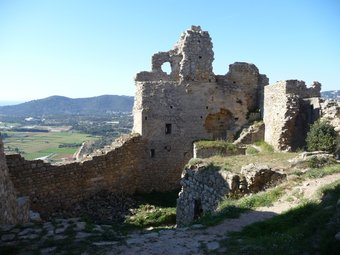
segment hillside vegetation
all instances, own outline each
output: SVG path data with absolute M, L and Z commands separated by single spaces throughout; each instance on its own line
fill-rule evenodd
M 58 115 L 77 115 L 75 114 L 83 115 L 83 114 L 87 115 L 92 114 L 101 115 L 116 112 L 131 112 L 132 110 L 134 97 L 130 96 L 104 95 L 96 97 L 80 98 L 75 99 L 59 96 L 52 96 L 47 98 L 31 101 L 16 105 L 6 106 L 0 106 L 0 115 L 27 116 Z

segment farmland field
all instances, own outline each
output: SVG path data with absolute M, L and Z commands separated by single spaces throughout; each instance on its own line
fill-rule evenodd
M 20 152 L 21 155 L 27 159 L 30 160 L 50 155 L 50 159 L 55 160 L 59 160 L 62 158 L 66 158 L 71 157 L 78 150 L 80 146 L 84 141 L 95 140 L 100 137 L 90 135 L 88 134 L 71 131 L 55 132 L 15 132 L 9 131 L 5 133 L 9 136 L 4 139 L 4 144 L 6 152 Z

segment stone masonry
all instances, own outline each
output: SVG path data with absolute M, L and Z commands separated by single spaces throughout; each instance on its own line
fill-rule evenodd
M 16 192 L 13 185 L 8 173 L 8 169 L 4 152 L 3 143 L 0 137 L 0 225 L 5 224 L 16 224 L 26 222 L 28 221 L 29 213 L 29 205 L 24 198 L 16 199 Z
M 143 185 L 147 182 L 148 175 L 139 170 L 142 163 L 136 155 L 142 154 L 142 147 L 139 135 L 135 134 L 120 138 L 121 145 L 108 153 L 98 156 L 94 156 L 92 160 L 61 165 L 52 165 L 39 160 L 30 161 L 26 160 L 17 154 L 6 156 L 11 179 L 20 196 L 29 196 L 32 210 L 40 212 L 43 219 L 47 217 L 54 211 L 69 207 L 73 204 L 83 200 L 92 196 L 100 191 L 104 191 L 130 194 L 143 189 Z
M 215 166 L 202 164 L 186 167 L 183 172 L 181 181 L 182 189 L 177 200 L 176 222 L 178 226 L 184 226 L 190 224 L 193 220 L 197 219 L 205 213 L 212 212 L 216 210 L 220 201 L 226 196 L 235 195 L 240 195 L 248 193 L 255 193 L 264 190 L 281 182 L 286 179 L 286 175 L 271 169 L 268 166 L 252 164 L 242 167 L 240 174 L 222 170 Z
M 136 92 L 134 108 L 134 123 L 133 132 L 141 134 L 148 154 L 143 161 L 144 170 L 152 177 L 149 185 L 157 190 L 169 190 L 179 188 L 180 175 L 184 166 L 193 155 L 192 150 L 194 141 L 205 139 L 232 139 L 237 132 L 247 123 L 251 112 L 258 112 L 262 107 L 264 86 L 268 84 L 268 80 L 266 76 L 259 73 L 258 68 L 252 64 L 238 62 L 230 65 L 228 74 L 222 75 L 214 75 L 212 68 L 212 62 L 214 58 L 211 39 L 207 31 L 203 31 L 200 27 L 192 26 L 192 28 L 184 32 L 171 51 L 156 53 L 152 58 L 152 72 L 141 72 L 136 75 Z M 162 65 L 168 62 L 171 66 L 172 71 L 168 74 L 162 71 Z M 157 183 L 162 183 L 161 187 L 157 187 Z
M 289 151 L 304 147 L 305 143 L 306 135 L 309 129 L 309 125 L 319 118 L 320 112 L 320 94 L 321 84 L 315 81 L 310 88 L 306 87 L 305 82 L 297 80 L 289 80 L 285 81 L 280 81 L 273 85 L 266 86 L 264 92 L 264 112 L 265 134 L 265 141 L 273 146 L 277 150 L 282 150 Z

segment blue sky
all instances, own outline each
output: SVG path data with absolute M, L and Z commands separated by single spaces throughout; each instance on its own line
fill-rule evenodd
M 26 101 L 54 95 L 61 95 L 75 98 L 95 96 L 105 94 L 134 95 L 135 87 L 133 77 L 137 72 L 151 70 L 151 57 L 155 52 L 171 50 L 181 33 L 192 25 L 199 25 L 210 33 L 214 44 L 215 60 L 213 65 L 215 74 L 226 74 L 229 64 L 239 61 L 254 63 L 262 73 L 266 74 L 272 83 L 278 80 L 293 79 L 305 80 L 309 86 L 315 79 L 323 83 L 323 90 L 340 89 L 340 1 L 336 0 L 255 0 L 211 0 L 207 1 L 193 0 L 151 0 L 139 1 L 125 0 L 117 1 L 91 0 L 0 0 L 0 100 L 17 101 Z

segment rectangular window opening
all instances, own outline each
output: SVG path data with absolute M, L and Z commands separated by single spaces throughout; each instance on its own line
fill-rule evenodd
M 171 134 L 172 132 L 172 124 L 166 124 L 165 127 L 165 134 Z
M 151 149 L 150 152 L 150 157 L 153 158 L 155 157 L 155 149 Z

